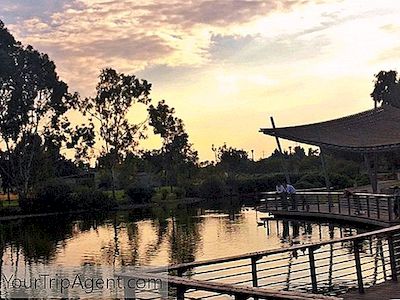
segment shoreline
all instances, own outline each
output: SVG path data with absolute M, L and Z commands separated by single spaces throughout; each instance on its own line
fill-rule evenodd
M 73 215 L 82 213 L 101 212 L 106 212 L 103 210 L 95 210 L 97 209 L 90 210 L 87 209 L 83 210 L 79 210 L 59 212 L 46 212 L 42 213 L 22 214 L 16 214 L 0 216 L 0 221 L 9 221 L 21 219 L 34 218 L 50 216 L 65 215 L 69 215 L 67 214 Z M 194 204 L 199 203 L 205 201 L 205 199 L 199 198 L 184 198 L 183 201 L 173 200 L 175 201 L 167 201 L 163 203 L 157 202 L 146 203 L 140 204 L 131 204 L 118 206 L 109 210 L 110 211 L 122 211 L 147 208 L 165 205 L 173 203 L 189 205 L 187 204 Z

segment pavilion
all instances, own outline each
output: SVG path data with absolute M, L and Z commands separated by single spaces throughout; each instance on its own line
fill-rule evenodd
M 400 109 L 389 105 L 384 105 L 374 109 L 348 116 L 323 122 L 294 126 L 276 128 L 272 117 L 271 116 L 272 128 L 261 128 L 260 132 L 275 137 L 277 142 L 279 151 L 282 153 L 279 138 L 316 146 L 322 149 L 332 149 L 346 151 L 357 152 L 363 154 L 368 170 L 373 192 L 377 193 L 377 152 L 388 152 L 400 149 Z M 329 179 L 326 172 L 324 160 L 322 155 L 322 163 L 326 179 L 327 187 L 329 188 Z

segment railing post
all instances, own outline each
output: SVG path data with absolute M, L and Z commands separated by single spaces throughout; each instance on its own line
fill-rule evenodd
M 186 290 L 183 286 L 179 285 L 178 287 L 177 285 L 177 300 L 184 300 L 184 295 Z
M 389 221 L 392 221 L 393 217 L 392 219 L 392 204 L 391 206 L 392 201 L 390 200 L 393 199 L 389 196 L 387 199 L 388 213 Z
M 380 219 L 380 202 L 378 198 L 378 197 L 375 196 L 377 209 L 377 219 Z
M 364 288 L 363 283 L 362 272 L 360 256 L 359 249 L 360 245 L 360 241 L 358 240 L 354 240 L 353 243 L 354 249 L 355 263 L 357 275 L 358 289 L 359 293 L 364 293 Z
M 348 215 L 351 215 L 351 203 L 350 196 L 347 196 L 348 208 Z
M 316 195 L 317 201 L 317 207 L 319 213 L 320 211 L 320 203 L 318 194 Z
M 368 219 L 370 216 L 370 203 L 369 199 L 370 201 L 368 194 L 366 197 L 367 212 Z
M 278 211 L 278 204 L 277 197 L 278 199 L 278 194 L 275 194 L 275 210 Z
M 310 269 L 310 274 L 312 287 L 312 291 L 313 293 L 317 293 L 318 291 L 317 279 L 316 272 L 315 264 L 314 251 L 314 247 L 309 247 L 308 250 L 309 259 Z
M 253 256 L 252 258 L 251 256 L 251 263 L 252 275 L 252 279 L 253 287 L 257 287 L 258 286 L 257 269 L 257 260 L 260 258 L 258 257 Z
M 388 237 L 388 243 L 390 259 L 391 272 L 393 281 L 397 281 L 397 272 L 396 259 L 395 252 L 393 244 L 393 238 L 391 233 Z
M 340 215 L 341 213 L 341 199 L 340 194 L 337 195 L 338 201 L 338 211 Z

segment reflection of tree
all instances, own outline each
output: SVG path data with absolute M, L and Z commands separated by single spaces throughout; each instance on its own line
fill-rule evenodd
M 9 245 L 16 247 L 19 254 L 19 248 L 27 261 L 37 262 L 40 261 L 47 262 L 54 258 L 59 243 L 73 234 L 73 227 L 71 221 L 67 218 L 57 217 L 58 218 L 49 217 L 45 218 L 31 219 L 23 219 L 2 224 L 0 231 L 1 250 L 4 252 Z
M 169 264 L 175 264 L 185 262 L 191 262 L 195 260 L 195 254 L 198 248 L 200 240 L 199 225 L 199 218 L 193 218 L 187 209 L 183 210 L 176 211 L 174 216 L 172 218 L 172 231 L 169 238 L 170 248 L 170 255 Z

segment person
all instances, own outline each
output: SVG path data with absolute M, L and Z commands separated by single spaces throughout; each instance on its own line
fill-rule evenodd
M 286 191 L 284 185 L 280 182 L 278 181 L 276 185 L 276 193 L 279 194 L 281 202 L 282 208 L 282 209 L 287 210 L 288 206 L 287 202 L 287 198 Z
M 282 183 L 281 182 L 277 182 L 276 187 L 276 191 L 279 195 L 280 194 L 285 192 L 285 189 Z
M 284 187 L 286 192 L 289 196 L 291 200 L 292 205 L 291 205 L 293 210 L 297 210 L 296 194 L 296 190 L 293 185 L 286 183 L 285 182 Z
M 394 213 L 396 219 L 399 219 L 400 205 L 400 190 L 399 186 L 395 186 L 393 191 L 394 199 L 394 205 L 393 209 Z

